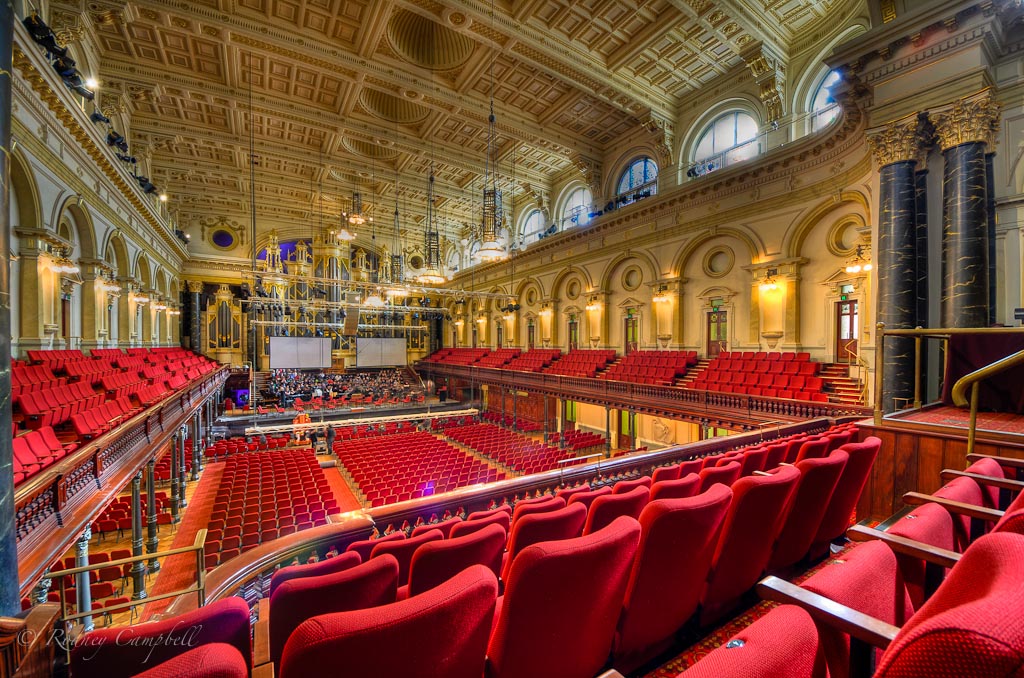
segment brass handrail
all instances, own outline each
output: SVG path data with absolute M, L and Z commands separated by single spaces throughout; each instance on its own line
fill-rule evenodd
M 862 405 L 867 403 L 867 395 L 868 389 L 866 380 L 862 378 L 862 370 L 869 367 L 868 363 L 863 359 L 859 353 L 854 351 L 847 345 L 842 348 L 848 355 L 854 359 L 854 363 L 857 369 L 857 373 L 856 378 L 860 385 L 860 397 Z
M 970 406 L 970 415 L 967 446 L 967 454 L 973 454 L 975 444 L 980 383 L 996 374 L 1024 363 L 1024 349 L 998 360 L 961 377 L 954 385 L 951 394 L 954 404 L 960 408 Z M 966 394 L 967 388 L 971 388 L 969 400 Z

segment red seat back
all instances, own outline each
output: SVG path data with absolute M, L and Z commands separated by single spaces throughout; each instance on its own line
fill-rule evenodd
M 364 562 L 368 560 L 374 548 L 380 543 L 390 541 L 407 539 L 405 533 L 397 530 L 396 532 L 373 539 L 363 540 L 354 542 L 348 545 L 345 552 L 355 552 L 359 554 L 362 561 Z
M 829 542 L 844 534 L 849 525 L 850 520 L 870 473 L 881 446 L 881 439 L 870 435 L 864 442 L 848 444 L 840 448 L 847 452 L 849 458 L 826 510 L 812 546 L 812 554 L 826 552 Z
M 552 512 L 527 515 L 515 523 L 509 538 L 508 553 L 502 576 L 507 575 L 515 558 L 522 550 L 531 545 L 542 542 L 575 538 L 581 536 L 587 517 L 587 510 L 582 504 L 577 503 Z
M 463 570 L 475 564 L 484 565 L 494 573 L 496 577 L 500 575 L 502 558 L 506 539 L 506 532 L 500 525 L 492 524 L 482 529 L 461 537 L 432 542 L 424 544 L 415 552 L 410 566 L 409 587 L 409 595 L 413 596 L 438 586 Z
M 398 579 L 398 586 L 404 586 L 408 580 L 409 566 L 416 549 L 423 544 L 433 541 L 444 539 L 444 535 L 438 530 L 432 530 L 413 538 L 402 540 L 397 540 L 380 543 L 371 552 L 370 559 L 386 554 L 390 554 L 397 560 L 399 568 Z
M 274 573 L 271 580 L 268 597 L 272 597 L 277 587 L 286 581 L 297 578 L 321 576 L 338 572 L 352 568 L 358 565 L 363 561 L 356 551 L 348 551 L 332 558 L 328 558 L 313 564 L 301 564 L 282 568 Z
M 237 649 L 225 643 L 209 643 L 186 651 L 138 674 L 135 678 L 248 678 L 250 669 Z
M 837 450 L 827 457 L 805 459 L 795 464 L 801 475 L 787 511 L 787 517 L 774 547 L 768 566 L 768 570 L 776 570 L 794 565 L 806 556 L 849 456 L 843 450 Z
M 653 501 L 661 499 L 674 499 L 690 497 L 698 494 L 700 489 L 701 479 L 699 475 L 695 473 L 691 473 L 684 477 L 674 480 L 668 480 L 656 482 L 652 485 L 651 489 L 650 500 Z
M 621 516 L 628 516 L 636 519 L 649 501 L 650 492 L 647 487 L 640 486 L 622 494 L 615 494 L 598 497 L 590 507 L 584 529 L 584 534 L 589 534 L 597 531 L 612 523 L 615 519 Z

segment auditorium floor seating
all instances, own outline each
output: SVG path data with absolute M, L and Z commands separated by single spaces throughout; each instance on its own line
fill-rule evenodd
M 445 429 L 445 435 L 455 441 L 468 447 L 518 473 L 527 474 L 559 467 L 561 463 L 573 463 L 574 454 L 536 441 L 530 437 L 510 431 L 488 423 L 483 423 L 465 426 L 451 427 Z

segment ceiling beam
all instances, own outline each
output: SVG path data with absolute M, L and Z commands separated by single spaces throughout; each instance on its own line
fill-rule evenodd
M 667 10 L 657 17 L 657 19 L 610 54 L 606 60 L 606 66 L 609 71 L 617 71 L 650 46 L 678 27 L 683 18 L 683 14 L 676 8 L 670 6 Z

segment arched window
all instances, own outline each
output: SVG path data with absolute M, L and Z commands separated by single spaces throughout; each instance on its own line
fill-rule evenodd
M 832 95 L 831 89 L 840 79 L 839 71 L 829 71 L 822 79 L 817 88 L 811 101 L 810 109 L 812 116 L 812 131 L 817 131 L 829 125 L 838 117 L 839 107 Z
M 528 214 L 523 224 L 523 233 L 527 239 L 540 234 L 546 231 L 548 227 L 545 221 L 543 212 L 539 209 L 535 209 Z
M 578 187 L 571 192 L 566 201 L 562 211 L 561 226 L 561 230 L 578 226 L 583 226 L 589 223 L 589 211 L 592 200 L 592 195 L 590 190 L 585 187 Z
M 693 178 L 735 163 L 755 157 L 760 151 L 759 144 L 756 140 L 758 133 L 758 123 L 749 114 L 739 111 L 732 111 L 719 116 L 709 123 L 698 138 L 693 158 L 693 164 L 686 173 L 688 177 Z
M 618 182 L 616 202 L 618 206 L 625 205 L 637 200 L 657 194 L 657 184 L 658 168 L 656 163 L 650 158 L 645 156 L 635 160 L 625 169 Z

